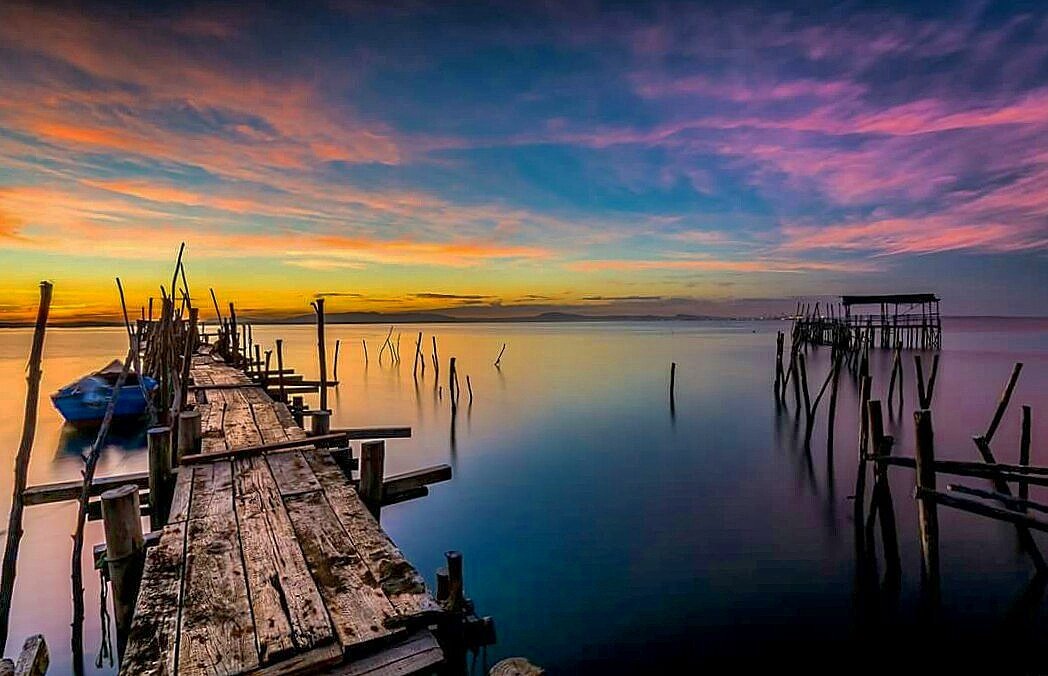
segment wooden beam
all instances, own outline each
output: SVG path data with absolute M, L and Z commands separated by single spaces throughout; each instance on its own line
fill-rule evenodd
M 69 481 L 38 485 L 27 487 L 23 493 L 23 499 L 26 505 L 37 505 L 79 499 L 84 484 L 80 479 Z M 89 496 L 96 497 L 107 490 L 125 484 L 133 484 L 142 489 L 148 488 L 149 482 L 148 472 L 137 472 L 121 475 L 98 478 L 92 484 L 89 491 Z
M 989 463 L 947 460 L 935 460 L 935 467 L 937 472 L 975 476 L 984 476 L 1001 473 L 1008 473 L 1035 476 L 1048 476 L 1048 467 L 1040 466 L 1000 463 Z M 867 460 L 898 466 L 911 468 L 915 467 L 915 459 L 911 457 L 895 456 L 879 456 L 867 455 Z
M 386 428 L 340 428 L 331 430 L 330 434 L 344 434 L 346 439 L 353 440 L 387 439 L 400 438 L 411 438 L 412 432 L 411 427 L 390 427 Z
M 447 463 L 388 477 L 383 480 L 382 488 L 383 502 L 390 500 L 401 494 L 407 493 L 425 487 L 430 484 L 446 481 L 452 479 L 452 468 Z
M 1048 532 L 1048 523 L 1024 513 L 992 506 L 979 501 L 950 495 L 945 493 L 923 489 L 918 489 L 918 497 L 929 499 L 939 504 L 972 513 L 1008 522 L 1034 530 Z
M 328 447 L 341 444 L 348 440 L 348 435 L 340 433 L 333 433 L 325 435 L 301 439 L 276 442 L 254 446 L 250 446 L 230 449 L 223 452 L 203 454 L 186 455 L 180 461 L 182 465 L 231 459 L 251 456 L 269 452 L 299 448 L 320 447 Z

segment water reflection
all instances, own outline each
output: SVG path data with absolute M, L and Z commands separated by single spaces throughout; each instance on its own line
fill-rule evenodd
M 106 439 L 106 449 L 121 452 L 132 452 L 145 450 L 147 442 L 147 424 L 140 420 L 119 420 L 114 422 Z M 95 442 L 97 437 L 97 429 L 83 428 L 66 424 L 61 427 L 55 457 L 72 456 L 83 457 L 88 453 Z
M 744 670 L 768 653 L 785 663 L 868 651 L 870 625 L 908 636 L 915 623 L 920 589 L 912 472 L 894 469 L 880 485 L 869 467 L 861 472 L 857 449 L 858 382 L 850 370 L 840 377 L 833 451 L 804 447 L 803 402 L 795 376 L 780 403 L 772 394 L 777 323 L 698 323 L 429 325 L 408 329 L 424 332 L 423 346 L 439 336 L 440 354 L 455 356 L 475 391 L 476 407 L 445 397 L 447 368 L 394 368 L 376 359 L 388 326 L 328 326 L 328 343 L 340 340 L 339 386 L 334 389 L 332 427 L 412 426 L 412 438 L 388 441 L 386 463 L 389 474 L 447 462 L 454 466 L 454 480 L 433 486 L 427 498 L 383 509 L 383 525 L 428 579 L 451 547 L 466 552 L 468 589 L 480 608 L 496 617 L 500 636 L 491 658 L 523 654 L 555 673 L 654 673 L 668 671 L 674 660 L 693 667 L 728 658 Z M 985 644 L 985 628 L 1018 622 L 1030 636 L 1048 629 L 1026 558 L 1015 556 L 1015 529 L 943 512 L 941 530 L 944 579 L 943 616 L 959 656 Z M 1027 362 L 1012 403 L 1044 408 L 1044 383 L 1048 381 L 1048 326 L 1011 333 L 998 327 L 949 325 L 935 397 L 936 447 L 944 459 L 975 460 L 969 437 L 985 424 L 1014 360 Z M 47 633 L 56 673 L 68 673 L 68 549 L 72 517 L 59 506 L 31 507 L 23 551 L 27 582 L 16 601 L 14 634 Z M 49 333 L 45 363 L 45 393 L 126 350 L 126 335 L 116 330 Z M 92 436 L 66 429 L 44 401 L 30 478 L 32 484 L 77 478 Z M 268 349 L 278 337 L 285 341 L 284 363 L 316 378 L 315 331 L 309 326 L 256 326 L 254 340 Z M 100 475 L 145 469 L 141 431 L 120 436 L 103 455 Z M 904 406 L 895 406 L 885 421 L 899 455 L 912 455 L 913 371 L 909 371 Z M 0 383 L 23 383 L 27 336 L 0 332 Z M 21 418 L 10 415 L 0 423 L 0 463 L 10 466 Z M 1019 429 L 1011 414 L 998 432 L 1001 463 L 1014 461 Z M 875 398 L 886 394 L 892 354 L 871 353 Z M 876 644 L 887 660 L 905 664 L 905 638 Z M 806 354 L 811 374 L 826 374 L 829 350 Z M 0 390 L 4 410 L 21 412 L 21 389 Z M 678 363 L 675 397 L 667 402 L 667 363 Z M 829 440 L 824 403 L 811 438 Z M 1034 439 L 1048 438 L 1048 416 L 1034 416 Z M 0 500 L 9 500 L 10 474 L 0 472 Z M 88 619 L 87 645 L 97 645 L 97 625 Z M 509 344 L 499 367 L 491 362 L 504 342 Z M 1031 462 L 1048 464 L 1037 445 Z M 364 341 L 371 342 L 371 364 L 364 361 Z M 102 541 L 98 529 L 88 532 L 88 543 Z

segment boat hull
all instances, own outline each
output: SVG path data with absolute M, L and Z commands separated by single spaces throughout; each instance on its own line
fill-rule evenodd
M 94 393 L 94 396 L 87 396 L 82 392 L 58 392 L 52 395 L 53 404 L 67 422 L 77 426 L 87 426 L 100 424 L 104 418 L 111 396 L 111 390 L 101 393 Z M 138 385 L 122 387 L 114 409 L 114 419 L 128 419 L 140 417 L 145 413 L 147 406 L 141 389 Z

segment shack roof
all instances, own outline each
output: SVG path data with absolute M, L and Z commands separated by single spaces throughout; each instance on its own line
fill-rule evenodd
M 875 295 L 848 295 L 842 296 L 842 302 L 844 306 L 887 303 L 890 304 L 915 304 L 936 302 L 940 300 L 934 293 L 919 293 L 917 294 L 897 294 Z

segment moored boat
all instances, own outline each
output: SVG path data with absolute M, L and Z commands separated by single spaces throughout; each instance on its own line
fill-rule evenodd
M 51 395 L 52 402 L 68 423 L 80 426 L 87 426 L 100 423 L 112 398 L 123 364 L 119 360 L 115 360 L 106 367 L 60 389 Z M 149 377 L 129 371 L 117 398 L 113 418 L 126 419 L 142 416 L 146 409 L 146 402 L 143 392 L 151 393 L 157 386 L 156 381 Z

